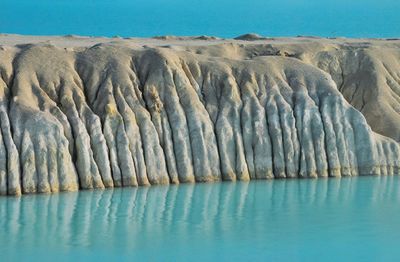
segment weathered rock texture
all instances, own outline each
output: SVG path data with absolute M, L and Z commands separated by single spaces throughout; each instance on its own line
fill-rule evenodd
M 194 38 L 138 39 L 103 39 L 67 37 L 35 38 L 2 35 L 0 39 L 0 155 L 0 194 L 38 193 L 121 186 L 133 186 L 184 182 L 280 178 L 399 174 L 400 157 L 400 41 L 331 39 L 267 39 L 251 41 Z

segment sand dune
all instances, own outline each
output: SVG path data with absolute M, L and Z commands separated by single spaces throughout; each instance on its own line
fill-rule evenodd
M 174 183 L 300 177 L 312 177 L 399 174 L 400 158 L 400 40 L 293 38 L 237 40 L 208 37 L 160 37 L 149 39 L 131 38 L 51 37 L 40 37 L 0 35 L 0 194 L 13 194 L 66 191 L 82 189 Z

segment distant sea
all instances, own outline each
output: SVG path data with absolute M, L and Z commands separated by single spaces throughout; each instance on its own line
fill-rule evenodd
M 0 33 L 9 33 L 39 35 L 57 35 L 72 34 L 96 36 L 135 36 L 148 37 L 158 35 L 213 35 L 223 37 L 232 37 L 245 33 L 254 32 L 267 36 L 295 36 L 299 35 L 361 37 L 383 37 L 387 38 L 400 37 L 400 0 L 394 0 L 246 0 L 94 0 L 1 0 L 0 13 Z

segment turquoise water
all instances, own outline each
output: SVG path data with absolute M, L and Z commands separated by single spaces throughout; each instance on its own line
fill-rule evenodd
M 394 0 L 216 0 L 39 0 L 1 0 L 0 17 L 0 32 L 9 33 L 48 35 L 78 34 L 82 35 L 129 36 L 178 35 L 215 35 L 225 37 L 230 37 L 249 32 L 255 32 L 269 36 L 286 36 L 307 35 L 361 37 L 400 37 L 400 0 Z
M 393 261 L 400 257 L 400 190 L 398 177 L 361 177 L 337 179 L 260 181 L 247 183 L 224 183 L 134 188 L 59 194 L 0 198 L 0 251 L 1 261 L 31 260 L 82 261 L 98 260 L 119 261 L 204 261 L 208 260 L 229 261 L 253 261 L 269 259 L 269 261 Z

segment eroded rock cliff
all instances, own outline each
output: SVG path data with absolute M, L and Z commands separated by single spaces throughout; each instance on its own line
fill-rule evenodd
M 128 39 L 122 40 L 83 38 L 51 38 L 30 45 L 28 37 L 0 36 L 0 194 L 12 194 L 65 191 L 81 189 L 204 181 L 367 175 L 391 175 L 400 173 L 400 41 L 370 40 L 285 39 L 275 40 L 267 39 L 252 41 L 186 38 L 172 39 Z

